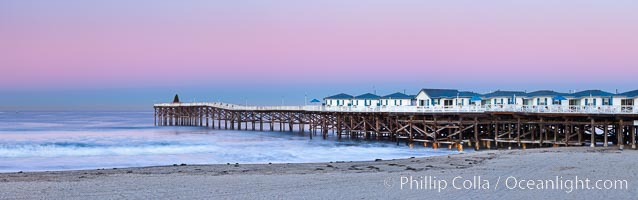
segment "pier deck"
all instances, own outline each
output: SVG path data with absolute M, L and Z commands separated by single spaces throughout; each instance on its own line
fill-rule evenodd
M 628 106 L 598 106 L 594 107 L 564 106 L 541 106 L 529 107 L 512 105 L 429 107 L 406 106 L 402 107 L 358 107 L 294 106 L 244 106 L 222 103 L 167 103 L 155 105 L 155 126 L 203 126 L 215 129 L 248 130 L 292 131 L 309 132 L 309 138 L 320 134 L 323 138 L 333 135 L 340 138 L 347 137 L 373 139 L 390 139 L 405 142 L 411 146 L 416 143 L 437 148 L 446 143 L 450 149 L 454 147 L 462 150 L 464 146 L 471 147 L 477 150 L 481 148 L 509 148 L 513 147 L 526 148 L 530 146 L 542 147 L 575 146 L 588 145 L 592 147 L 614 145 L 621 149 L 626 145 L 630 145 L 632 149 L 636 149 L 636 135 L 638 124 L 638 110 Z

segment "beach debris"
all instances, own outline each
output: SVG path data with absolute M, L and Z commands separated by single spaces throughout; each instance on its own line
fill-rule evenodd
M 187 164 L 183 163 L 181 164 L 179 165 L 181 166 L 187 166 Z
M 129 170 L 125 173 L 133 173 L 133 171 L 131 170 Z
M 179 166 L 177 164 L 173 164 L 173 166 Z
M 79 178 L 81 179 L 82 178 L 86 178 L 86 176 L 80 176 Z
M 269 162 L 268 164 L 270 165 L 273 164 Z
M 314 170 L 325 170 L 322 168 L 317 168 Z
M 407 166 L 405 170 L 409 170 L 416 171 L 416 168 L 415 168 L 408 166 Z
M 374 161 L 376 162 L 381 161 L 383 160 L 381 159 L 375 159 Z
M 396 166 L 398 164 L 394 163 L 390 163 L 387 165 L 392 166 Z
M 18 173 L 23 173 L 23 171 L 19 171 Z
M 328 165 L 325 166 L 331 168 L 334 167 L 334 166 L 328 164 Z

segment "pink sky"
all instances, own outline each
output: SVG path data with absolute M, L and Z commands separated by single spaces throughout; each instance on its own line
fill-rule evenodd
M 74 0 L 48 1 L 0 1 L 0 67 L 0 89 L 15 88 L 98 87 L 138 85 L 142 87 L 162 85 L 168 82 L 192 83 L 229 83 L 264 82 L 297 83 L 313 78 L 316 83 L 354 82 L 373 78 L 395 82 L 405 79 L 421 79 L 467 83 L 486 80 L 494 85 L 503 84 L 498 80 L 540 83 L 551 80 L 555 83 L 585 83 L 597 79 L 608 84 L 629 84 L 638 71 L 638 3 L 634 1 L 436 1 L 323 1 L 314 3 L 295 1 L 171 1 L 107 1 L 98 3 Z

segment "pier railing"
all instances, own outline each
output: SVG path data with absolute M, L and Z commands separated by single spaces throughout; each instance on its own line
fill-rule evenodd
M 638 110 L 637 106 L 620 106 L 614 105 L 592 106 L 556 105 L 540 105 L 536 106 L 530 105 L 467 105 L 463 106 L 459 105 L 445 106 L 322 106 L 318 105 L 298 106 L 246 106 L 217 102 L 206 103 L 203 102 L 199 103 L 163 103 L 153 105 L 156 107 L 176 107 L 203 106 L 207 106 L 231 110 L 275 111 L 312 111 L 345 112 L 406 112 L 419 113 L 454 112 L 479 113 L 486 112 L 512 112 L 535 113 L 580 113 L 603 114 L 638 114 Z

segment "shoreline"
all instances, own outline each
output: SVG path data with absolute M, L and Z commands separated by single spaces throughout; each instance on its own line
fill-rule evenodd
M 614 198 L 627 199 L 638 194 L 635 183 L 638 178 L 638 171 L 633 160 L 638 154 L 636 150 L 618 150 L 614 148 L 562 147 L 518 150 L 489 150 L 444 156 L 421 157 L 389 160 L 316 163 L 270 164 L 228 164 L 142 167 L 114 169 L 41 172 L 7 173 L 0 174 L 0 197 L 7 198 L 95 198 L 100 199 L 116 197 L 125 198 L 221 198 L 228 199 L 295 198 L 322 199 L 331 198 L 424 198 L 422 196 L 464 198 L 470 197 L 491 198 L 507 195 L 507 197 L 533 198 Z M 623 190 L 579 190 L 567 193 L 563 190 L 525 190 L 510 190 L 504 187 L 492 190 L 457 190 L 448 188 L 443 191 L 416 189 L 408 189 L 402 182 L 406 176 L 417 179 L 421 177 L 435 177 L 435 180 L 451 181 L 458 176 L 469 178 L 479 176 L 494 183 L 496 177 L 518 177 L 530 179 L 537 178 L 548 179 L 559 176 L 567 179 L 576 176 L 595 179 L 626 179 L 629 183 L 628 188 Z
M 319 168 L 343 169 L 338 166 L 355 165 L 370 165 L 387 164 L 391 162 L 398 162 L 402 163 L 407 161 L 414 162 L 422 160 L 430 160 L 439 158 L 478 153 L 475 151 L 467 151 L 467 152 L 419 157 L 387 159 L 381 159 L 357 161 L 337 161 L 321 162 L 299 163 L 256 163 L 246 164 L 238 163 L 216 164 L 177 164 L 152 166 L 132 167 L 112 168 L 90 169 L 51 170 L 47 171 L 30 171 L 8 172 L 0 172 L 0 182 L 23 181 L 29 181 L 30 179 L 25 177 L 40 177 L 44 175 L 47 177 L 64 177 L 72 175 L 88 175 L 95 174 L 99 175 L 130 174 L 150 174 L 193 173 L 197 174 L 202 173 L 218 173 L 216 175 L 231 175 L 238 171 L 256 173 L 272 173 L 276 169 L 282 167 L 292 171 L 276 171 L 289 174 L 293 173 L 307 174 L 306 170 L 316 170 Z M 500 150 L 482 150 L 482 153 L 496 151 Z M 203 172 L 202 168 L 209 169 Z M 7 177 L 15 178 L 17 179 L 7 179 Z

